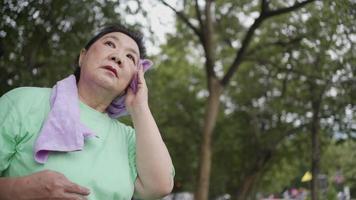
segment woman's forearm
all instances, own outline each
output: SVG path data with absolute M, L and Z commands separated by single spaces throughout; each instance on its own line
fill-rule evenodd
M 173 167 L 170 155 L 162 139 L 161 135 L 154 119 L 152 115 L 148 106 L 142 106 L 133 110 L 131 114 L 136 132 L 136 156 L 138 175 L 145 193 L 149 196 L 158 196 L 165 195 L 171 191 L 173 187 Z

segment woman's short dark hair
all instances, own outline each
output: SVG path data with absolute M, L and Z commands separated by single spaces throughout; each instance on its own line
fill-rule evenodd
M 106 34 L 114 32 L 119 32 L 124 34 L 130 37 L 135 41 L 138 46 L 140 55 L 141 60 L 142 59 L 146 57 L 146 49 L 143 42 L 143 36 L 141 32 L 135 31 L 123 26 L 118 24 L 113 24 L 115 25 L 110 25 L 103 28 L 91 39 L 89 41 L 85 46 L 84 48 L 87 50 L 91 47 L 93 43 L 94 43 Z M 76 64 L 76 68 L 74 74 L 76 78 L 77 83 L 78 82 L 80 77 L 80 67 L 78 66 L 79 56 L 78 57 Z

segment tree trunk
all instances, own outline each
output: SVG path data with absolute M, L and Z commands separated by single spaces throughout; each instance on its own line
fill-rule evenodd
M 211 143 L 212 135 L 214 128 L 216 124 L 219 107 L 220 103 L 219 99 L 222 92 L 223 88 L 217 79 L 213 77 L 209 77 L 209 95 L 205 113 L 202 136 L 202 140 L 200 152 L 199 172 L 198 177 L 197 189 L 195 193 L 195 200 L 208 200 L 209 192 L 210 170 L 211 172 L 212 152 Z
M 270 161 L 272 158 L 274 150 L 273 151 L 269 150 L 259 150 L 255 152 L 257 156 L 256 159 L 252 165 L 250 165 L 249 169 L 245 170 L 246 175 L 242 180 L 241 184 L 238 186 L 236 195 L 236 199 L 239 200 L 245 200 L 252 195 L 252 192 L 256 183 L 266 169 L 267 165 Z M 260 144 L 255 144 L 258 145 L 262 145 Z
M 245 178 L 241 186 L 238 190 L 236 198 L 238 200 L 246 200 L 249 195 L 250 194 L 253 187 L 257 179 L 257 173 L 250 175 Z
M 313 101 L 312 103 L 313 115 L 311 127 L 312 147 L 312 171 L 311 192 L 311 196 L 312 200 L 318 200 L 319 186 L 318 180 L 318 176 L 320 172 L 320 144 L 319 123 L 319 114 L 320 102 L 318 101 Z

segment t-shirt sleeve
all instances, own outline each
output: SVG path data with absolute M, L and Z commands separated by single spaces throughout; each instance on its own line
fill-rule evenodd
M 13 103 L 10 99 L 6 93 L 0 99 L 0 176 L 2 176 L 4 171 L 8 168 L 11 162 L 12 157 L 16 154 L 16 136 L 18 132 L 19 126 L 16 125 L 18 114 L 17 110 Z
M 134 128 L 128 127 L 127 141 L 128 145 L 128 154 L 130 169 L 131 180 L 132 180 L 134 184 L 137 177 L 137 173 L 136 158 L 136 137 Z

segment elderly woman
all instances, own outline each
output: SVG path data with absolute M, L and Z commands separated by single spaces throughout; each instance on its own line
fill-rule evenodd
M 144 70 L 149 67 L 150 61 L 144 59 L 145 53 L 141 35 L 117 25 L 104 28 L 92 39 L 80 53 L 78 63 L 79 67 L 76 73 L 58 82 L 52 89 L 46 88 L 23 87 L 15 89 L 3 95 L 0 100 L 0 199 L 68 199 L 127 200 L 132 198 L 134 193 L 139 199 L 152 199 L 161 197 L 172 191 L 174 171 L 169 153 L 162 139 L 158 128 L 148 105 L 148 91 L 144 77 Z M 114 118 L 125 115 L 126 111 L 131 115 L 134 128 L 125 125 Z

